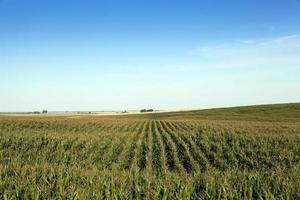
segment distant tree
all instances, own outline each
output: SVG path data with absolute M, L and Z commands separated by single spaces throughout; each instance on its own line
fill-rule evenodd
M 42 112 L 43 114 L 47 114 L 49 112 L 47 110 L 43 110 Z
M 155 110 L 151 109 L 141 109 L 140 112 L 153 112 Z

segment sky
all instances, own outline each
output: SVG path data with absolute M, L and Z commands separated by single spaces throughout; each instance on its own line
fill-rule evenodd
M 32 111 L 46 109 L 50 111 L 109 110 L 132 110 L 145 108 L 162 109 L 173 109 L 223 107 L 229 106 L 294 102 L 300 102 L 300 0 L 130 0 L 0 0 L 0 112 Z

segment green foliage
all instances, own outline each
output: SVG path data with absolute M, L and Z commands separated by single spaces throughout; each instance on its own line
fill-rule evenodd
M 185 113 L 180 119 L 178 114 L 156 117 L 152 114 L 146 114 L 141 116 L 103 117 L 83 116 L 79 118 L 45 116 L 41 117 L 0 117 L 0 199 L 300 199 L 300 126 L 298 114 L 287 114 L 287 109 L 294 113 L 291 109 L 298 110 L 297 105 L 288 105 L 282 106 L 258 107 L 236 108 L 226 110 L 226 117 L 217 120 L 215 113 L 221 113 L 225 110 L 213 110 L 210 114 L 213 118 L 197 116 L 197 111 L 193 118 L 186 117 Z M 243 117 L 236 119 L 237 115 L 229 120 L 228 113 L 242 113 Z M 274 118 L 262 119 L 273 112 L 278 114 Z M 278 115 L 279 109 L 283 112 L 282 118 Z M 287 122 L 287 115 L 291 120 Z

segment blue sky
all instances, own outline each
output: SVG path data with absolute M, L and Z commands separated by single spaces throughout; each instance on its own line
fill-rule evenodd
M 52 110 L 115 110 L 149 108 L 162 109 L 216 107 L 240 105 L 288 102 L 300 102 L 300 1 L 296 0 L 187 0 L 183 1 L 173 0 L 133 0 L 129 1 L 121 0 L 100 1 L 92 0 L 0 0 L 0 111 L 28 111 L 45 109 Z

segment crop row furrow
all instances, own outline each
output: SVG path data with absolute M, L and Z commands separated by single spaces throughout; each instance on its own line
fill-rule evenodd
M 153 121 L 151 129 L 153 137 L 152 148 L 152 158 L 153 156 L 152 163 L 152 168 L 157 176 L 161 176 L 165 174 L 167 169 L 167 167 L 164 146 L 159 132 L 157 127 L 157 123 L 154 121 Z
M 208 166 L 208 161 L 200 150 L 195 143 L 193 139 L 191 134 L 185 134 L 181 132 L 177 135 L 186 143 L 188 150 L 193 158 L 198 164 L 202 172 L 206 171 L 206 170 Z M 166 122 L 166 123 L 170 128 L 171 130 L 175 132 L 179 130 L 174 126 L 174 123 L 170 122 Z
M 185 169 L 187 173 L 191 173 L 193 171 L 197 169 L 195 160 L 192 157 L 189 151 L 187 146 L 181 138 L 177 132 L 173 131 L 172 130 L 168 124 L 164 121 L 161 122 L 163 123 L 161 123 L 165 131 L 169 134 L 176 146 L 177 152 L 177 154 L 182 165 Z
M 131 163 L 129 160 L 130 160 L 132 156 L 131 155 L 135 147 L 133 146 L 136 144 L 136 140 L 139 136 L 141 133 L 136 130 L 132 131 L 134 132 L 124 134 L 128 134 L 128 138 L 126 138 L 126 141 L 123 149 L 124 149 L 121 153 L 121 154 L 118 159 L 117 164 L 118 165 L 117 167 L 121 169 L 128 169 Z
M 112 140 L 112 141 L 111 145 L 106 149 L 108 149 L 107 151 L 103 153 L 102 166 L 102 167 L 106 168 L 111 169 L 113 163 L 115 163 L 118 158 L 118 157 L 121 153 L 123 149 L 124 144 L 124 140 L 126 140 L 128 136 L 126 135 L 128 134 L 121 134 L 117 133 L 119 134 L 115 134 Z
M 138 121 L 131 130 L 134 132 L 136 132 L 136 135 L 131 143 L 131 144 L 122 163 L 120 164 L 122 169 L 129 170 L 132 165 L 134 158 L 137 145 L 137 144 L 141 139 L 142 135 L 142 131 L 141 131 L 143 127 L 145 122 L 144 122 Z
M 148 137 L 149 125 L 150 125 L 149 121 L 147 121 L 143 130 L 143 139 L 141 143 L 141 145 L 138 152 L 138 164 L 139 170 L 144 170 L 146 168 L 147 162 L 146 158 L 149 151 L 148 144 L 147 145 Z
M 153 133 L 152 135 L 153 131 L 152 132 L 153 125 L 152 127 L 153 122 L 152 119 L 149 123 L 149 129 L 147 133 L 148 134 L 147 138 L 148 138 L 147 142 L 148 146 L 148 152 L 146 158 L 147 165 L 146 167 L 148 172 L 151 173 L 152 171 L 153 155 L 152 156 L 153 152 L 152 146 L 153 138 Z
M 213 149 L 215 144 L 212 143 L 209 138 L 207 134 L 204 134 L 204 130 L 202 129 L 198 129 L 198 131 L 194 137 L 194 139 L 197 145 L 201 150 L 204 154 L 205 156 L 208 160 L 211 166 L 212 166 L 220 170 L 224 170 L 224 162 L 223 164 L 222 159 Z
M 144 138 L 145 130 L 147 127 L 148 123 L 147 121 L 143 121 L 143 123 L 142 127 L 140 127 L 138 131 L 140 134 L 140 136 L 137 141 L 136 144 L 134 151 L 134 157 L 132 162 L 131 169 L 134 170 L 138 171 L 139 170 L 141 151 Z
M 182 172 L 184 171 L 182 166 L 180 163 L 177 153 L 176 146 L 169 135 L 163 128 L 162 124 L 161 126 L 161 121 L 157 121 L 157 126 L 160 133 L 165 147 L 165 151 L 168 167 L 169 171 L 175 171 Z

